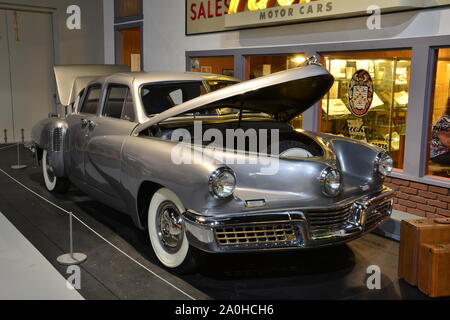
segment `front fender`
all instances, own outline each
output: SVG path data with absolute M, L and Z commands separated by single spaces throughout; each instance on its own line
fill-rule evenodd
M 49 153 L 49 160 L 57 177 L 61 177 L 65 176 L 64 155 L 64 143 L 68 128 L 66 120 L 58 118 L 49 118 L 41 121 L 34 126 L 32 130 L 32 140 L 40 149 L 45 150 Z

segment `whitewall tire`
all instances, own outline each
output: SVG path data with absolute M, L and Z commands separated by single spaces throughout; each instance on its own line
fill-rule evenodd
M 53 193 L 61 194 L 67 192 L 70 186 L 70 181 L 66 178 L 58 177 L 54 174 L 54 170 L 49 162 L 49 153 L 44 149 L 42 159 L 42 169 L 45 186 L 47 190 Z
M 172 270 L 182 273 L 190 272 L 195 267 L 195 263 L 193 255 L 187 239 L 182 214 L 185 209 L 182 203 L 175 193 L 165 188 L 160 188 L 153 196 L 150 202 L 148 212 L 148 231 L 152 247 L 159 261 L 166 267 Z

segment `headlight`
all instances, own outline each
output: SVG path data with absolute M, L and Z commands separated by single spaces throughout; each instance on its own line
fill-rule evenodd
M 233 171 L 228 168 L 223 167 L 214 171 L 211 175 L 209 179 L 209 184 L 210 192 L 215 196 L 219 198 L 226 198 L 232 195 L 234 192 L 236 184 L 236 179 Z
M 342 182 L 341 175 L 341 173 L 336 169 L 331 167 L 327 167 L 329 168 L 324 169 L 321 174 L 320 176 L 321 188 L 322 186 L 322 191 L 326 196 L 331 197 L 335 197 L 340 194 Z
M 386 152 L 381 152 L 377 157 L 375 161 L 375 170 L 384 177 L 385 177 L 391 173 L 393 169 L 393 160 L 391 156 Z

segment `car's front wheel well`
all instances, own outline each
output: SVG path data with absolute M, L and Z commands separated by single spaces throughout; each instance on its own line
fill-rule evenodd
M 165 187 L 155 182 L 149 181 L 144 181 L 141 185 L 139 189 L 137 200 L 137 205 L 139 216 L 140 224 L 143 228 L 147 228 L 148 224 L 147 223 L 148 212 L 150 201 L 149 201 L 153 196 L 159 189 L 163 188 Z
M 38 146 L 36 144 L 36 148 L 35 151 L 37 155 L 38 160 L 41 161 L 42 161 L 43 153 L 44 150 Z

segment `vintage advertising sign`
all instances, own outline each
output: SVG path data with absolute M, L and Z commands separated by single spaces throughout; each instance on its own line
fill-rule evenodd
M 186 34 L 189 35 L 257 27 L 262 26 L 279 25 L 358 16 L 369 15 L 368 9 L 374 5 L 378 6 L 382 13 L 419 9 L 450 5 L 450 0 L 377 0 L 375 4 L 373 0 L 253 0 L 186 0 Z
M 358 117 L 362 117 L 367 114 L 372 103 L 373 99 L 374 88 L 372 79 L 369 73 L 365 70 L 358 70 L 353 76 L 349 83 L 348 94 L 348 98 L 350 110 L 354 115 Z
M 186 34 L 188 35 L 224 31 L 225 29 L 225 17 L 228 13 L 231 0 L 186 0 Z

